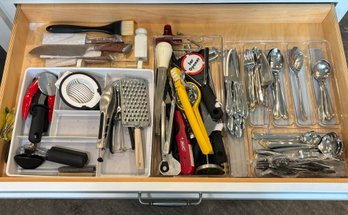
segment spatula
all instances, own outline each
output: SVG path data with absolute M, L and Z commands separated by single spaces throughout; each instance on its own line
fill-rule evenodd
M 138 170 L 144 169 L 144 159 L 141 129 L 150 125 L 150 114 L 149 105 L 148 88 L 148 84 L 146 80 L 138 78 L 126 78 L 121 80 L 120 88 L 121 92 L 122 120 L 123 126 L 128 127 L 134 127 L 135 144 L 135 148 L 136 166 Z

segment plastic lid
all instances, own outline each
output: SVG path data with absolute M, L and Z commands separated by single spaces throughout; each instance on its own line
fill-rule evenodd
M 147 30 L 144 28 L 137 28 L 135 33 L 137 34 L 135 35 L 142 34 L 147 34 Z

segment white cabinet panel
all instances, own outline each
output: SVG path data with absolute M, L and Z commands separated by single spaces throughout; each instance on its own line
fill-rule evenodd
M 0 27 L 1 31 L 0 36 L 0 43 L 1 47 L 3 47 L 6 51 L 8 48 L 8 46 L 10 38 L 11 31 L 9 26 L 7 25 L 3 19 L 0 19 Z

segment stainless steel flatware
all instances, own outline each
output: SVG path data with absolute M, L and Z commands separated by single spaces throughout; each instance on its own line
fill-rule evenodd
M 244 65 L 247 76 L 247 82 L 246 80 L 247 90 L 247 95 L 249 108 L 250 112 L 254 112 L 257 105 L 261 105 L 267 107 L 268 105 L 268 95 L 267 91 L 268 87 L 274 83 L 274 76 L 271 69 L 267 58 L 261 49 L 257 48 L 256 46 L 251 49 L 246 49 L 244 53 Z
M 312 75 L 319 85 L 319 95 L 317 99 L 319 117 L 322 122 L 328 121 L 334 118 L 334 114 L 331 99 L 329 95 L 327 87 L 325 83 L 329 76 L 331 71 L 331 67 L 329 62 L 325 60 L 319 60 L 313 65 L 312 70 Z
M 269 51 L 268 56 L 269 63 L 273 73 L 275 81 L 273 85 L 273 96 L 274 100 L 273 105 L 273 116 L 275 120 L 281 119 L 281 118 L 286 120 L 289 117 L 287 107 L 282 89 L 281 83 L 280 80 L 280 74 L 283 70 L 284 66 L 284 58 L 280 50 L 276 48 L 274 48 Z
M 265 98 L 261 82 L 262 82 L 261 66 L 260 62 L 261 54 L 261 49 L 260 51 L 257 47 L 253 47 L 252 50 L 254 56 L 255 64 L 256 62 L 254 73 L 255 77 L 254 79 L 256 95 L 257 104 L 261 105 L 265 105 Z
M 304 107 L 303 100 L 301 82 L 300 84 L 299 74 L 303 66 L 304 62 L 304 56 L 301 50 L 297 47 L 293 47 L 290 51 L 289 56 L 289 66 L 295 75 L 298 89 L 296 91 L 298 95 L 298 99 L 300 114 L 300 118 L 301 116 L 302 120 L 306 121 L 308 118 L 306 111 Z
M 239 67 L 239 62 L 238 55 L 236 49 L 230 49 L 227 54 L 225 60 L 225 85 L 227 93 L 226 94 L 226 113 L 228 117 L 227 122 L 227 127 L 230 133 L 238 137 L 243 137 L 243 130 L 245 126 L 245 119 L 248 114 L 248 107 L 246 101 L 244 97 L 244 93 L 242 83 L 240 76 Z
M 247 49 L 244 53 L 244 65 L 247 75 L 247 87 L 248 103 L 249 109 L 252 113 L 255 109 L 256 105 L 257 100 L 256 102 L 255 86 L 255 82 L 254 73 L 255 73 L 254 69 L 256 65 L 253 52 L 251 50 Z

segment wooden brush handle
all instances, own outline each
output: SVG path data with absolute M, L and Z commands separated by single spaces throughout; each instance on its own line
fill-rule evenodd
M 142 140 L 141 129 L 139 128 L 135 128 L 134 132 L 135 142 L 135 152 L 136 166 L 138 170 L 143 170 L 145 168 L 144 165 L 143 145 Z

